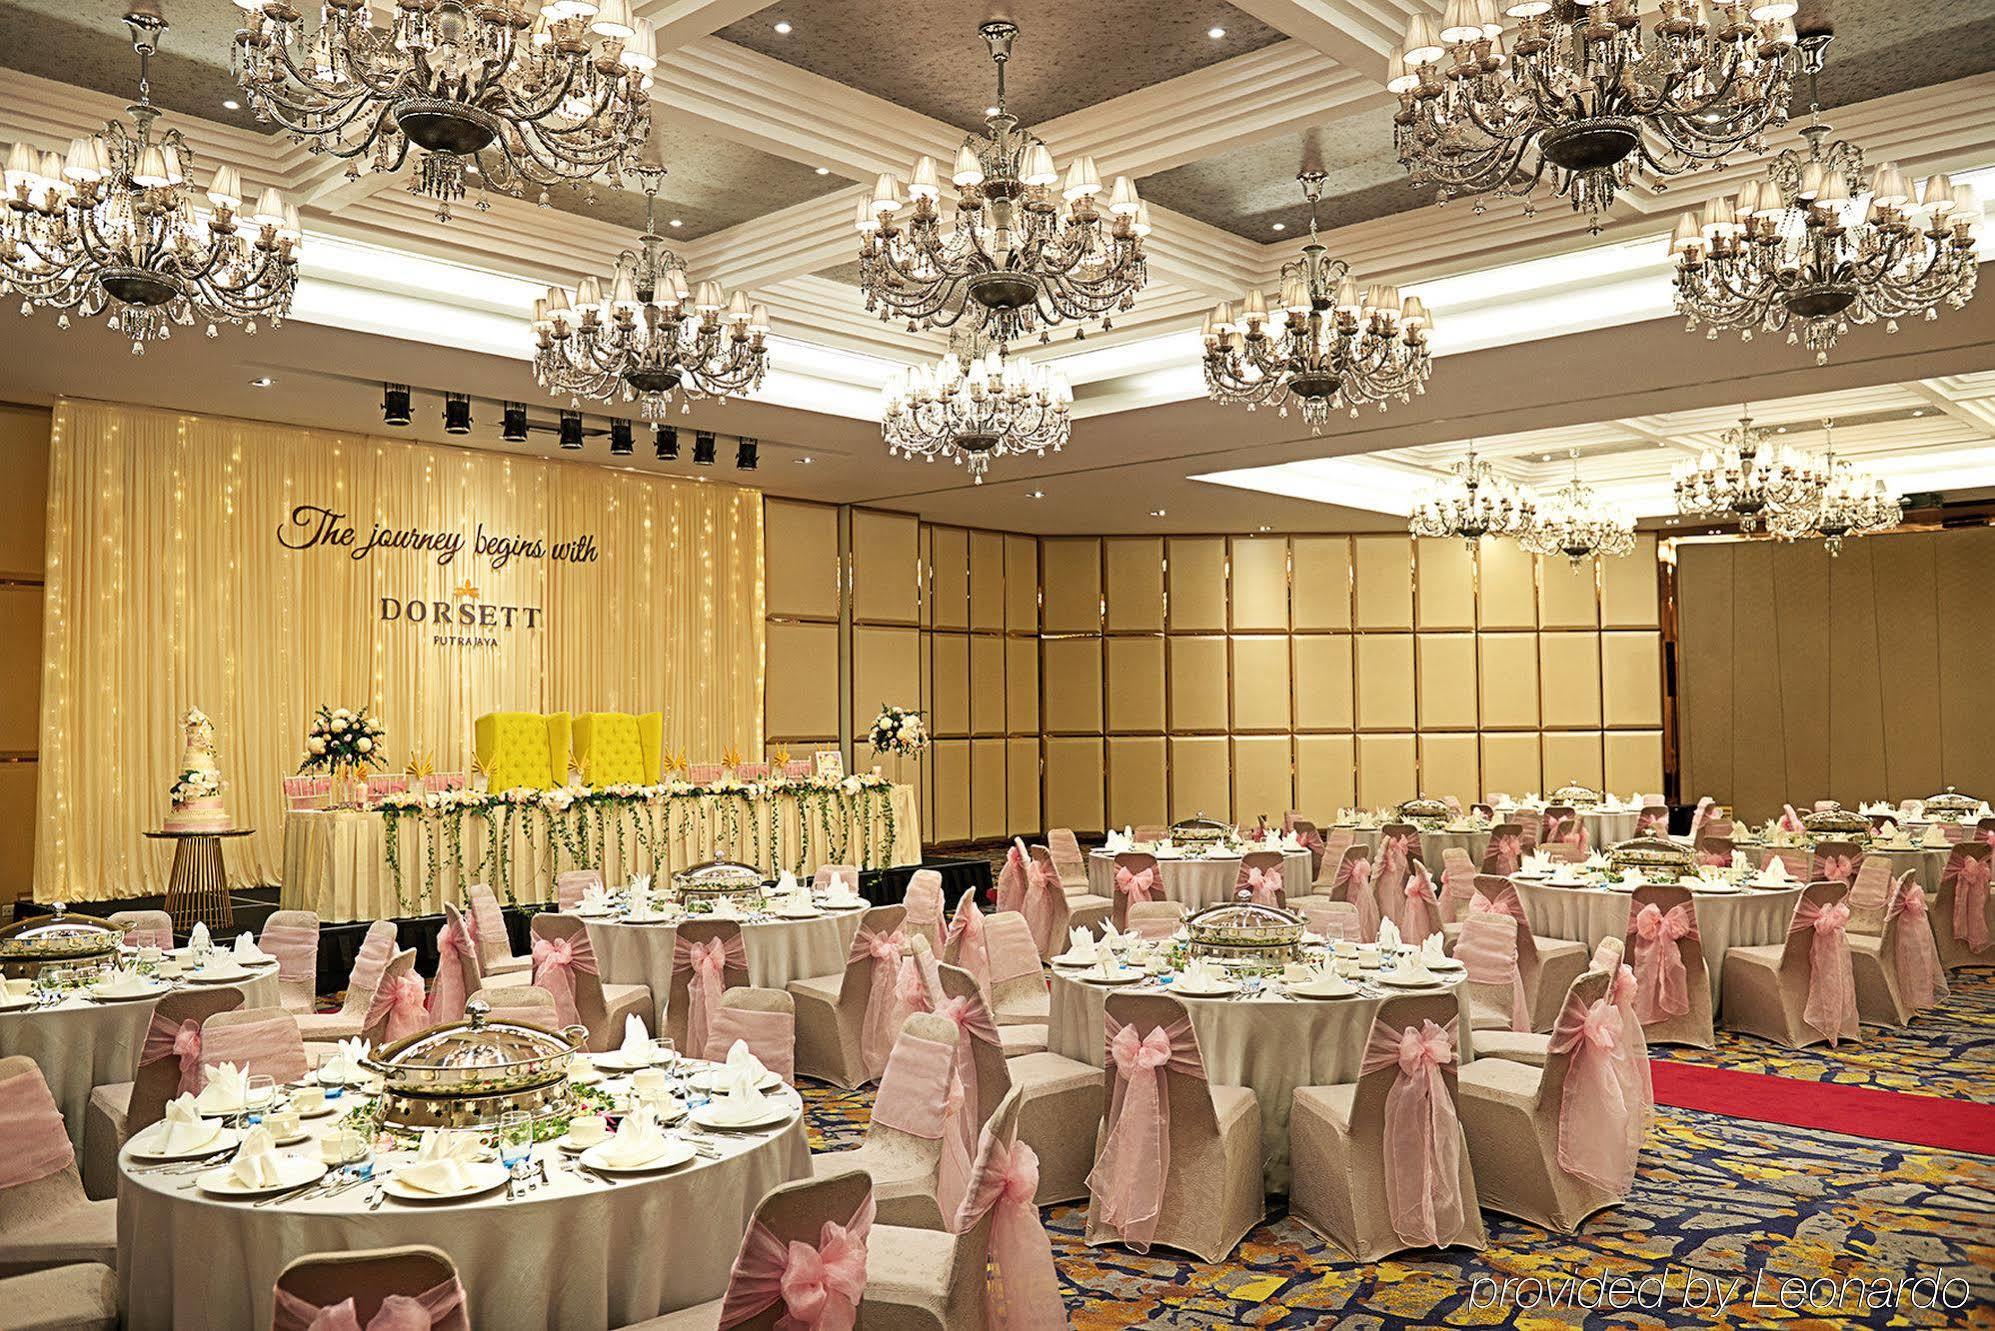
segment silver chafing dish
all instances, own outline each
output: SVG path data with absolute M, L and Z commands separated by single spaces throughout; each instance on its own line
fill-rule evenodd
M 1695 876 L 1696 858 L 1690 848 L 1667 838 L 1643 837 L 1620 842 L 1609 848 L 1605 854 L 1610 870 L 1617 874 L 1625 874 L 1628 870 L 1638 868 L 1649 881 L 1674 881 L 1685 874 Z
M 1603 793 L 1576 781 L 1553 790 L 1548 797 L 1548 805 L 1569 805 L 1576 811 L 1591 809 L 1602 802 Z
M 502 1113 L 518 1110 L 543 1117 L 567 1112 L 572 1102 L 566 1067 L 573 1055 L 587 1045 L 587 1031 L 579 1025 L 558 1030 L 510 1018 L 492 1021 L 486 1002 L 474 999 L 466 1005 L 466 1019 L 426 1030 L 389 1045 L 362 1061 L 364 1067 L 382 1078 L 381 1111 L 384 1122 L 404 1127 L 495 1128 Z
M 1429 830 L 1444 826 L 1456 816 L 1456 811 L 1443 800 L 1429 797 L 1421 797 L 1406 801 L 1398 806 L 1397 813 L 1400 820 Z
M 1189 955 L 1215 961 L 1279 966 L 1299 956 L 1304 923 L 1299 916 L 1282 909 L 1246 901 L 1235 901 L 1207 907 L 1193 914 L 1186 923 Z
M 1945 792 L 1927 797 L 1922 803 L 1922 814 L 1927 820 L 1964 823 L 1973 822 L 1982 802 L 1977 798 L 1959 793 L 1955 787 L 1949 786 Z
M 743 910 L 760 908 L 762 902 L 764 879 L 761 871 L 753 866 L 724 860 L 714 860 L 693 866 L 674 875 L 672 885 L 682 905 L 691 913 L 710 910 L 724 898 Z
M 1226 823 L 1207 818 L 1201 810 L 1194 817 L 1173 823 L 1170 832 L 1173 845 L 1204 848 L 1224 844 L 1232 840 L 1234 836 L 1234 829 Z
M 108 920 L 92 916 L 68 914 L 59 902 L 49 917 L 35 917 L 0 928 L 0 974 L 10 978 L 35 977 L 44 966 L 76 964 L 110 960 L 116 956 L 124 931 Z
M 1815 810 L 1802 816 L 1801 820 L 1806 834 L 1818 840 L 1848 840 L 1863 846 L 1870 841 L 1872 828 L 1870 820 L 1861 814 L 1832 803 L 1828 808 Z

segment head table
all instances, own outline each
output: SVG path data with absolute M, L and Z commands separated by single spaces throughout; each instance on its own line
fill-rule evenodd
M 415 1158 L 408 1150 L 371 1156 L 372 1178 L 340 1191 L 263 1204 L 205 1195 L 188 1172 L 147 1171 L 127 1147 L 120 1157 L 119 1270 L 126 1327 L 138 1331 L 168 1328 L 269 1327 L 275 1278 L 289 1261 L 309 1253 L 426 1243 L 451 1255 L 465 1288 L 468 1322 L 484 1331 L 623 1326 L 721 1297 L 729 1272 L 754 1206 L 768 1190 L 811 1173 L 799 1097 L 785 1085 L 771 1094 L 789 1106 L 789 1119 L 772 1131 L 687 1134 L 703 1153 L 675 1169 L 607 1178 L 579 1171 L 554 1143 L 536 1143 L 528 1171 L 544 1185 L 512 1195 L 507 1187 L 464 1201 L 407 1202 L 377 1191 L 374 1183 Z M 320 1138 L 340 1119 L 336 1115 L 303 1123 L 310 1140 L 289 1150 L 317 1156 Z M 628 1083 L 614 1078 L 601 1087 L 621 1100 Z
M 751 987 L 782 989 L 792 981 L 843 973 L 851 944 L 866 914 L 865 905 L 857 908 L 825 911 L 815 918 L 798 920 L 761 916 L 741 921 L 741 935 Z M 608 983 L 648 985 L 653 1000 L 652 1029 L 663 1032 L 677 933 L 674 921 L 629 924 L 620 918 L 589 917 L 569 912 L 584 920 L 602 979 Z
M 1205 856 L 1159 855 L 1158 861 L 1160 891 L 1164 899 L 1177 901 L 1194 911 L 1233 899 L 1242 858 L 1239 854 Z M 1293 897 L 1308 894 L 1313 868 L 1308 850 L 1283 851 L 1282 877 L 1286 896 Z M 1094 849 L 1086 859 L 1090 892 L 1112 899 L 1115 893 L 1116 857 L 1104 849 Z

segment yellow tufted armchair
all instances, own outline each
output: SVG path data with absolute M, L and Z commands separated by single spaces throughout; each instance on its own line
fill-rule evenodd
M 595 788 L 622 784 L 643 785 L 657 784 L 661 776 L 662 712 L 637 715 L 618 713 L 584 713 L 575 717 L 573 727 L 575 760 L 586 785 Z
M 500 791 L 521 787 L 548 789 L 567 784 L 570 755 L 570 717 L 568 713 L 538 714 L 519 712 L 497 712 L 479 716 L 474 723 L 475 754 L 479 767 L 486 775 L 489 790 Z

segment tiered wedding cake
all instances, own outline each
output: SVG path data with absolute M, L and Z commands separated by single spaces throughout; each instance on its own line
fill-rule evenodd
M 185 739 L 184 755 L 178 777 L 169 792 L 172 808 L 164 823 L 164 829 L 170 832 L 212 832 L 230 830 L 231 821 L 223 805 L 222 792 L 223 784 L 216 761 L 213 723 L 198 708 L 188 711 L 182 722 Z

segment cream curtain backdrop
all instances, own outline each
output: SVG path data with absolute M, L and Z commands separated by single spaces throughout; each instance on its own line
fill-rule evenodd
M 593 466 L 90 402 L 62 401 L 52 416 L 36 899 L 87 901 L 163 891 L 169 847 L 141 836 L 159 826 L 182 751 L 178 716 L 197 705 L 214 720 L 230 813 L 257 835 L 225 843 L 232 882 L 276 883 L 282 866 L 282 778 L 296 771 L 309 718 L 317 705 L 368 707 L 386 726 L 390 771 L 422 751 L 443 771 L 469 768 L 474 716 L 490 711 L 663 711 L 666 749 L 716 761 L 731 746 L 750 756 L 762 750 L 765 609 L 761 493 L 724 484 L 692 484 Z M 535 627 L 451 627 L 454 635 L 497 639 L 496 647 L 437 643 L 433 625 L 381 620 L 381 598 L 541 609 Z M 591 563 L 519 555 L 498 568 L 470 548 L 477 528 L 557 544 L 588 536 L 598 554 Z M 299 505 L 337 509 L 357 531 L 354 545 L 288 549 L 278 538 Z M 446 563 L 433 551 L 383 548 L 356 560 L 377 524 L 461 534 L 466 546 Z

